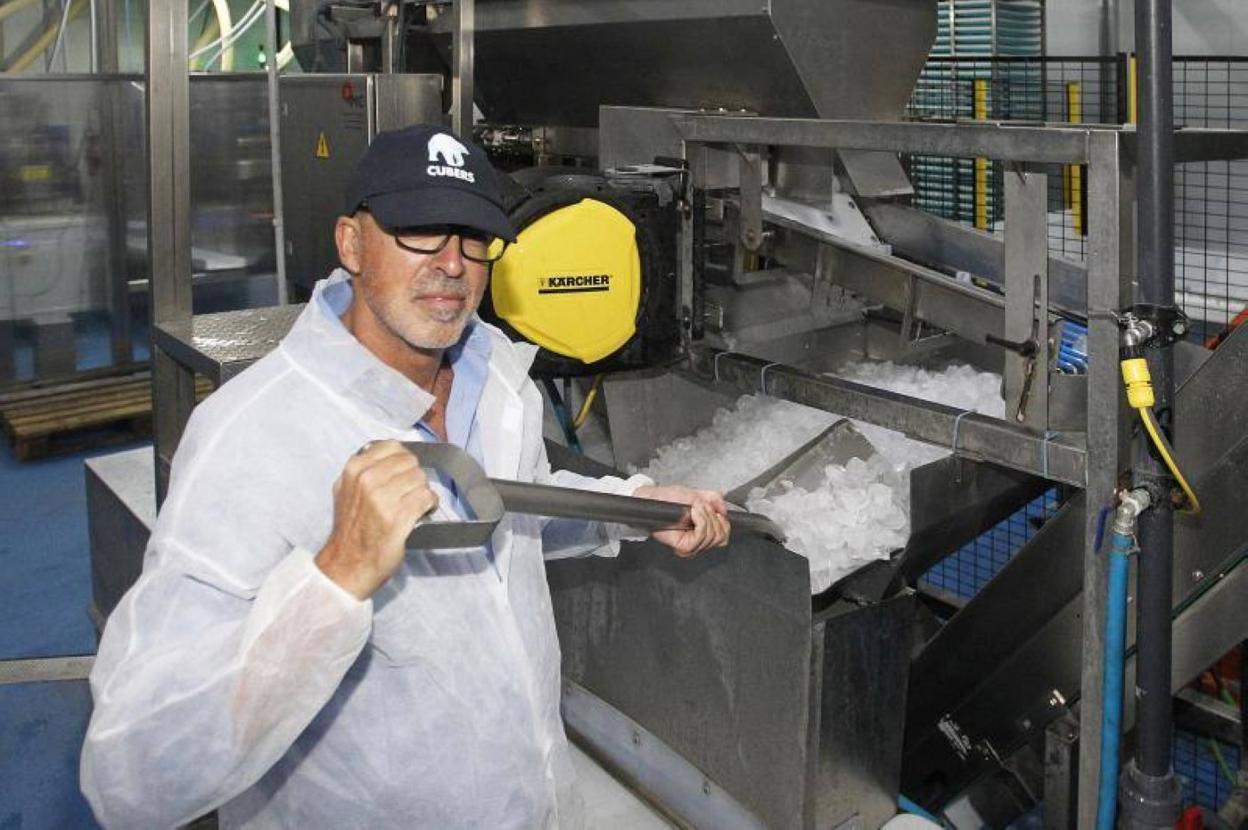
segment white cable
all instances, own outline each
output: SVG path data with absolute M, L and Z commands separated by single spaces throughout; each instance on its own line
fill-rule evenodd
M 245 13 L 229 31 L 223 31 L 217 39 L 190 53 L 188 60 L 197 58 L 209 52 L 217 49 L 230 38 L 239 36 L 252 21 L 253 15 L 262 8 L 263 0 L 256 0 Z
M 191 14 L 188 18 L 188 25 L 192 23 L 198 15 L 199 15 L 207 8 L 211 1 L 212 0 L 203 0 L 200 4 Z
M 216 49 L 215 53 L 205 60 L 203 68 L 207 70 L 228 50 L 262 17 L 264 8 L 263 0 L 258 0 L 238 22 L 227 36 L 205 46 L 194 53 L 189 57 L 193 58 L 211 50 Z
M 217 39 L 194 51 L 188 57 L 188 61 L 215 50 L 214 54 L 204 62 L 203 69 L 207 70 L 233 46 L 264 13 L 264 0 L 257 0 L 228 32 Z M 285 67 L 294 57 L 292 44 L 288 41 L 278 53 L 278 69 Z M 289 13 L 289 0 L 278 0 L 275 4 L 278 9 Z M 230 70 L 223 58 L 221 70 L 226 71 Z M 219 0 L 211 0 L 215 4 Z
M 69 14 L 72 0 L 65 0 L 60 26 L 55 40 L 51 57 L 47 65 L 49 69 L 54 65 L 63 41 L 68 23 Z M 62 69 L 65 69 L 63 65 Z

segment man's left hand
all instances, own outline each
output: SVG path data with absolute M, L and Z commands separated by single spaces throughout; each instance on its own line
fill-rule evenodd
M 692 524 L 692 528 L 655 531 L 651 537 L 670 547 L 680 558 L 690 558 L 711 548 L 726 546 L 730 535 L 730 525 L 727 515 L 727 505 L 721 493 L 709 490 L 701 490 L 675 485 L 644 485 L 632 493 L 635 497 L 653 499 L 690 505 L 689 513 Z

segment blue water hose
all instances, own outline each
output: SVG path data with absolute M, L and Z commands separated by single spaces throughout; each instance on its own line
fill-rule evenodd
M 916 815 L 942 827 L 948 827 L 948 822 L 942 820 L 907 797 L 903 794 L 899 794 L 897 802 L 899 807 L 902 811 Z
M 1097 830 L 1111 830 L 1115 827 L 1123 698 L 1126 618 L 1130 555 L 1133 549 L 1133 541 L 1130 536 L 1114 531 L 1109 559 L 1108 602 L 1104 649 L 1102 704 L 1103 708 Z

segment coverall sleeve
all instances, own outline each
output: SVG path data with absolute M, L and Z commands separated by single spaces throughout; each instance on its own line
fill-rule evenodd
M 648 534 L 620 524 L 545 518 L 543 522 L 542 535 L 544 556 L 549 559 L 588 555 L 617 556 L 621 541 L 644 541 Z M 641 486 L 655 483 L 649 477 L 639 474 L 623 479 L 615 476 L 589 477 L 566 470 L 552 471 L 543 445 L 539 451 L 535 481 L 542 484 L 621 495 L 630 495 Z
M 111 614 L 90 679 L 95 705 L 81 759 L 81 786 L 98 819 L 107 827 L 172 827 L 216 808 L 255 783 L 283 754 L 331 697 L 368 638 L 372 615 L 371 601 L 360 602 L 325 577 L 306 550 L 296 548 L 283 557 L 253 591 L 240 590 L 228 575 L 161 534 L 158 522 L 143 575 Z

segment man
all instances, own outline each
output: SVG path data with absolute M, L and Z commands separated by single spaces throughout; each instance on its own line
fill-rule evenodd
M 225 827 L 535 827 L 576 825 L 579 811 L 559 709 L 560 662 L 542 556 L 617 551 L 622 528 L 508 515 L 484 549 L 404 552 L 406 535 L 425 516 L 454 518 L 458 497 L 424 472 L 400 441 L 450 440 L 474 455 L 492 476 L 689 502 L 693 528 L 654 534 L 684 557 L 727 542 L 726 508 L 718 493 L 655 486 L 643 477 L 591 479 L 549 469 L 541 439 L 542 399 L 526 373 L 536 349 L 513 343 L 474 316 L 503 241 L 514 239 L 493 171 L 481 150 L 433 126 L 379 135 L 353 176 L 349 215 L 339 219 L 334 233 L 343 268 L 317 286 L 305 310 L 279 348 L 202 403 L 188 425 L 173 466 L 170 489 L 147 550 L 143 575 L 112 613 L 91 678 L 95 706 L 81 761 L 82 787 L 102 824 L 119 827 L 172 827 L 215 809 Z

